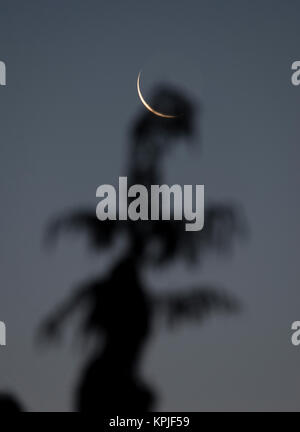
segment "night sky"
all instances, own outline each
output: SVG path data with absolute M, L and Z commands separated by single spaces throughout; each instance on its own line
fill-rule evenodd
M 71 292 L 73 285 L 98 272 L 111 262 L 111 254 L 91 254 L 83 235 L 61 238 L 56 251 L 50 253 L 42 246 L 45 229 L 52 217 L 64 211 L 85 206 L 96 209 L 96 188 L 103 183 L 117 184 L 119 176 L 126 175 L 129 129 L 136 115 L 144 109 L 136 93 L 136 76 L 142 68 L 144 95 L 148 94 L 157 81 L 171 82 L 186 90 L 203 108 L 197 120 L 198 134 L 194 148 L 177 147 L 166 161 L 164 178 L 167 184 L 205 184 L 206 202 L 233 202 L 243 209 L 248 228 L 248 238 L 236 243 L 233 252 L 227 255 L 209 254 L 201 265 L 191 268 L 180 261 L 147 273 L 149 290 L 178 289 L 186 284 L 206 283 L 219 285 L 238 298 L 242 305 L 241 313 L 230 316 L 214 315 L 201 325 L 181 325 L 174 331 L 156 327 L 144 356 L 143 374 L 159 391 L 158 410 L 180 411 L 255 410 L 299 410 L 299 371 L 300 349 L 291 345 L 291 323 L 300 319 L 299 266 L 300 215 L 299 196 L 299 144 L 300 88 L 291 85 L 291 64 L 299 59 L 299 1 L 258 0 L 132 1 L 0 0 L 0 59 L 7 65 L 7 87 L 0 87 L 0 191 L 1 201 L 0 224 L 0 320 L 7 324 L 7 347 L 0 347 L 0 390 L 14 393 L 30 411 L 72 410 L 72 393 L 85 360 L 86 351 L 70 329 L 61 344 L 45 349 L 36 344 L 36 331 L 41 320 Z

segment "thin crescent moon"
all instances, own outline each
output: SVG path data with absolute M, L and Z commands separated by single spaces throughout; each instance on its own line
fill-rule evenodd
M 139 97 L 144 106 L 151 112 L 156 115 L 163 118 L 168 118 L 170 119 L 178 117 L 175 115 L 170 115 L 159 112 L 153 109 L 144 99 L 140 89 L 140 82 L 141 70 L 138 75 L 137 82 L 137 89 Z

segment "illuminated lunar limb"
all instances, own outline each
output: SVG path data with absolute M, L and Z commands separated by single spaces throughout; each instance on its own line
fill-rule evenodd
M 137 89 L 139 97 L 144 106 L 153 114 L 163 118 L 167 118 L 170 119 L 175 118 L 178 116 L 172 115 L 170 115 L 159 112 L 153 109 L 144 99 L 140 89 L 140 82 L 141 70 L 138 75 L 137 82 Z

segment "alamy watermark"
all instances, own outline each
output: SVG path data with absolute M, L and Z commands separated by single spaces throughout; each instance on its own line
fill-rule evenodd
M 6 66 L 4 62 L 2 61 L 0 61 L 0 84 L 1 86 L 5 86 L 6 84 Z M 0 321 L 0 346 L 5 346 L 6 344 L 6 327 L 4 322 Z
M 291 330 L 293 330 L 292 336 L 291 337 L 291 341 L 294 346 L 299 346 L 300 344 L 300 321 L 294 321 L 291 326 Z
M 299 86 L 300 84 L 300 61 L 294 61 L 291 67 L 292 70 L 294 71 L 291 78 L 291 81 L 294 86 Z
M 0 84 L 1 86 L 5 86 L 6 84 L 6 64 L 2 61 L 0 61 Z
M 5 346 L 6 344 L 6 326 L 4 322 L 0 321 L 0 346 Z
M 161 220 L 186 220 L 185 231 L 199 231 L 203 229 L 204 223 L 204 185 L 184 185 L 183 187 L 179 185 L 167 186 L 169 185 L 151 185 L 150 188 L 140 184 L 133 185 L 128 188 L 127 177 L 119 177 L 119 186 L 118 195 L 114 186 L 106 184 L 98 187 L 95 195 L 102 200 L 97 205 L 96 212 L 97 218 L 101 221 L 108 220 L 127 220 L 128 218 L 133 221 Z M 192 198 L 195 194 L 195 199 Z

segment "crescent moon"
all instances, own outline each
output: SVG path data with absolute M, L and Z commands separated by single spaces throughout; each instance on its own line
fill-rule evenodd
M 140 89 L 140 82 L 141 70 L 138 75 L 137 82 L 137 89 L 139 97 L 144 106 L 153 114 L 163 118 L 167 118 L 170 119 L 178 117 L 175 115 L 170 115 L 159 112 L 153 109 L 144 99 Z

